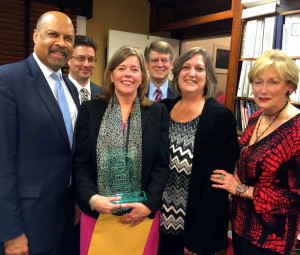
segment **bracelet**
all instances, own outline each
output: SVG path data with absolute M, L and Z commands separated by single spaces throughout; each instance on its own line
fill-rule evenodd
M 249 194 L 249 186 L 246 186 L 247 190 L 246 189 L 246 194 L 245 199 L 247 199 Z
M 90 206 L 91 210 L 94 210 L 95 203 L 99 196 L 100 195 L 96 194 L 92 196 L 90 200 Z

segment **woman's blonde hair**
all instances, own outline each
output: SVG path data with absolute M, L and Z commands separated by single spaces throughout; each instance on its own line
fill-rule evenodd
M 287 54 L 280 50 L 272 49 L 273 50 L 268 50 L 263 53 L 256 61 L 253 65 L 248 74 L 248 78 L 251 84 L 255 78 L 262 73 L 268 68 L 272 66 L 276 71 L 281 79 L 285 80 L 286 82 L 294 85 L 294 91 L 296 90 L 298 85 L 299 79 L 299 69 L 297 65 Z
M 135 48 L 131 46 L 123 46 L 118 50 L 116 51 L 110 60 L 106 68 L 104 75 L 104 100 L 108 103 L 113 95 L 114 93 L 114 89 L 115 89 L 114 85 L 111 81 L 110 75 L 117 67 L 119 65 L 128 57 L 131 56 L 135 56 L 138 58 L 140 65 L 142 76 L 142 81 L 140 85 L 137 90 L 137 93 L 140 100 L 142 106 L 147 106 L 151 104 L 152 103 L 146 96 L 148 89 L 149 77 L 148 79 L 145 63 L 144 58 L 141 52 Z

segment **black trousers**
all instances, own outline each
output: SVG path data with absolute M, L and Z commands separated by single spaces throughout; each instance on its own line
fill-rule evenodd
M 282 254 L 257 247 L 249 243 L 243 238 L 233 232 L 232 235 L 232 239 L 233 245 L 234 255 L 282 255 L 284 254 Z M 287 253 L 284 255 L 289 255 L 291 253 Z
M 183 236 L 181 235 L 170 235 L 160 232 L 159 237 L 158 251 L 158 255 L 184 255 L 184 249 Z M 213 254 L 201 253 L 203 254 L 198 254 L 201 255 L 211 255 Z

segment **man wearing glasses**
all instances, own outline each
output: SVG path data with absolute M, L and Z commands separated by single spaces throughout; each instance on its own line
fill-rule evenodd
M 150 100 L 159 102 L 165 98 L 176 97 L 175 93 L 169 86 L 170 81 L 169 80 L 169 75 L 171 70 L 173 66 L 173 52 L 172 48 L 170 44 L 164 41 L 155 41 L 145 48 L 144 54 L 149 74 L 150 75 L 149 90 L 147 95 Z
M 101 87 L 90 81 L 90 78 L 93 72 L 95 66 L 96 58 L 97 45 L 93 39 L 87 36 L 77 35 L 79 36 L 75 36 L 74 47 L 73 54 L 71 58 L 68 62 L 69 68 L 69 73 L 68 77 L 73 83 L 76 87 L 78 91 L 80 103 L 93 99 L 95 99 L 103 94 L 103 91 Z

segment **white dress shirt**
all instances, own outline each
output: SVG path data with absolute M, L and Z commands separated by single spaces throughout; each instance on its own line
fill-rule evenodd
M 72 122 L 73 129 L 74 131 L 74 128 L 78 112 L 76 105 L 71 95 L 69 90 L 66 85 L 63 79 L 62 80 L 62 75 L 61 71 L 60 69 L 58 73 L 60 73 L 61 75 L 61 80 L 67 101 L 70 112 L 70 114 Z M 51 76 L 51 75 L 54 71 L 41 62 L 35 53 L 33 53 L 33 56 L 41 70 L 49 85 L 51 90 L 52 91 L 55 98 L 56 98 L 55 88 L 56 82 Z

